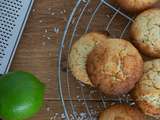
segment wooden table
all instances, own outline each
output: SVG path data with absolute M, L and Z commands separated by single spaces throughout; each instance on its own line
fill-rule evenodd
M 32 11 L 21 40 L 11 67 L 11 71 L 16 70 L 21 70 L 28 71 L 33 73 L 45 83 L 46 85 L 45 103 L 41 111 L 30 120 L 60 120 L 64 117 L 63 110 L 58 92 L 58 87 L 56 77 L 57 71 L 56 73 L 57 51 L 58 46 L 63 34 L 65 25 L 70 14 L 72 10 L 76 3 L 76 0 L 35 0 L 35 2 Z M 100 13 L 96 16 L 96 20 L 93 20 L 91 26 L 90 31 L 104 31 L 109 23 L 111 25 L 107 28 L 109 32 L 112 37 L 120 37 L 123 33 L 123 38 L 129 38 L 128 29 L 131 22 L 127 20 L 124 16 L 120 15 L 116 15 L 111 24 L 110 18 L 115 15 L 113 10 L 109 10 L 106 5 L 102 5 L 100 10 L 97 12 Z M 78 37 L 83 34 L 84 30 L 88 23 L 85 21 L 89 21 L 93 13 L 94 9 L 90 9 L 84 14 L 85 18 L 81 21 L 81 25 L 79 25 L 79 30 L 77 36 Z M 95 94 L 93 93 L 92 99 L 89 99 L 89 104 L 94 107 L 98 111 L 102 111 L 102 108 L 106 106 L 100 107 L 95 103 L 103 104 L 101 100 L 100 94 Z M 75 105 L 77 101 L 77 97 L 80 97 L 81 91 L 76 89 L 76 82 L 74 79 L 70 79 L 72 92 L 74 95 L 73 97 Z M 90 96 L 91 90 L 87 88 L 84 92 L 86 96 Z M 99 1 L 97 0 L 92 0 L 91 5 L 95 7 Z M 77 108 L 81 111 L 83 105 L 81 104 L 77 104 Z M 68 93 L 66 92 L 64 100 L 68 102 Z M 67 91 L 67 86 L 64 82 L 64 94 L 66 89 Z M 125 26 L 128 25 L 128 28 Z M 147 119 L 150 120 L 152 119 Z
M 61 0 L 35 0 L 35 2 L 29 19 L 25 29 L 20 43 L 16 52 L 16 54 L 11 67 L 11 71 L 16 70 L 21 70 L 28 71 L 33 73 L 45 83 L 46 85 L 45 104 L 41 111 L 35 116 L 34 116 L 33 120 L 48 120 L 53 119 L 55 113 L 62 113 L 63 111 L 60 100 L 57 93 L 56 76 L 56 55 L 58 44 L 59 41 L 63 33 L 64 26 L 67 20 L 67 16 L 70 14 L 70 10 L 73 8 L 74 4 L 74 0 Z

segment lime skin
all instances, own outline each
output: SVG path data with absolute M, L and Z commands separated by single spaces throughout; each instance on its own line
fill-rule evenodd
M 17 71 L 15 72 L 11 72 L 7 74 L 0 77 L 0 118 L 1 118 L 5 120 L 24 120 L 29 118 L 39 111 L 42 106 L 44 102 L 44 97 L 45 85 L 37 78 L 32 74 L 27 72 Z

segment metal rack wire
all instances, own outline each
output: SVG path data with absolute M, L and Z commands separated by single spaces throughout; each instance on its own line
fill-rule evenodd
M 114 98 L 107 98 L 93 88 L 84 85 L 75 79 L 72 75 L 68 67 L 68 63 L 67 60 L 70 49 L 73 43 L 77 38 L 83 34 L 93 30 L 95 30 L 95 28 L 101 28 L 100 30 L 106 31 L 110 32 L 112 36 L 117 37 L 124 38 L 128 38 L 128 34 L 127 34 L 129 26 L 133 21 L 132 17 L 131 17 L 127 15 L 119 8 L 115 5 L 114 5 L 107 0 L 101 0 L 97 1 L 93 0 L 77 0 L 75 5 L 68 19 L 61 42 L 60 43 L 58 51 L 57 72 L 57 77 L 59 88 L 59 93 L 62 103 L 64 109 L 65 117 L 66 120 L 92 120 L 96 119 L 96 115 L 93 112 L 90 106 L 90 102 L 96 102 L 95 106 L 100 106 L 99 109 L 103 109 L 107 107 L 107 105 L 113 102 L 124 102 L 131 103 L 132 105 L 132 100 L 128 98 L 129 96 L 127 95 L 123 97 L 118 99 Z M 97 21 L 100 19 L 105 19 L 102 17 L 106 17 L 106 22 L 105 20 L 98 22 L 99 26 L 97 26 Z M 86 114 L 85 118 L 80 118 L 82 112 Z M 108 12 L 102 15 L 101 11 L 105 11 Z M 117 26 L 121 27 L 120 31 L 116 29 Z M 79 111 L 77 106 L 83 107 Z M 91 95 L 91 90 L 93 93 L 93 95 Z M 121 22 L 119 24 L 119 21 L 123 21 Z

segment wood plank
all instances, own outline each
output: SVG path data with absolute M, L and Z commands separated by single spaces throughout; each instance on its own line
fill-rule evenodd
M 11 71 L 16 70 L 20 70 L 29 71 L 33 73 L 45 83 L 46 85 L 45 104 L 41 111 L 35 116 L 30 120 L 61 120 L 63 116 L 63 108 L 60 99 L 58 91 L 58 85 L 56 76 L 57 72 L 56 69 L 57 63 L 57 51 L 59 43 L 64 31 L 64 27 L 70 14 L 72 10 L 75 5 L 76 0 L 58 0 L 35 0 L 34 6 L 21 40 L 20 44 L 18 47 L 13 63 L 11 67 Z M 68 46 L 67 46 L 71 39 L 72 34 L 77 21 L 81 11 L 84 7 L 84 4 L 81 4 L 69 28 L 64 45 L 62 57 L 61 81 L 62 85 L 62 91 L 65 102 L 70 119 L 73 115 L 72 107 L 74 106 L 77 110 L 78 116 L 83 117 L 81 116 L 85 114 L 89 115 L 87 111 L 86 104 L 87 104 L 89 111 L 97 112 L 97 114 L 104 109 L 104 104 L 101 100 L 102 95 L 93 88 L 88 87 L 81 84 L 73 77 L 68 69 L 69 73 L 67 73 L 67 56 L 69 52 Z M 89 31 L 104 31 L 110 21 L 110 18 L 114 15 L 115 11 L 111 10 L 106 6 L 102 5 L 93 20 L 89 29 Z M 94 11 L 99 1 L 93 0 L 86 9 L 81 19 L 76 31 L 76 35 L 73 40 L 74 42 L 83 34 Z M 120 37 L 123 30 L 128 22 L 123 16 L 117 15 L 110 25 L 108 32 L 114 37 Z M 124 35 L 124 38 L 129 38 L 127 30 Z M 72 99 L 74 102 L 67 101 Z M 88 100 L 85 103 L 84 98 Z M 68 76 L 68 81 L 66 80 Z M 73 104 L 73 106 L 70 105 Z
M 62 105 L 60 101 L 46 101 L 45 104 L 40 112 L 32 118 L 30 119 L 33 120 L 64 120 L 65 116 L 65 114 L 64 114 Z M 83 101 L 79 102 L 77 101 L 72 101 L 72 102 L 74 106 L 77 118 L 79 117 L 80 118 L 83 120 L 84 120 L 86 118 L 90 119 L 89 118 L 88 113 L 86 109 L 86 107 Z M 93 117 L 95 118 L 97 117 L 99 112 L 103 110 L 102 108 L 101 101 L 98 106 L 97 104 L 98 103 L 94 101 L 90 101 L 90 104 L 88 104 L 90 114 L 92 114 L 92 119 Z M 74 115 L 73 109 L 72 109 L 69 101 L 66 101 L 65 104 L 67 109 L 68 115 L 70 119 L 72 118 L 73 120 L 75 113 Z M 82 119 L 83 117 L 84 119 Z
M 99 114 L 105 109 L 103 104 L 101 103 L 103 102 L 93 101 L 86 101 L 87 105 L 87 107 L 84 101 L 72 101 L 72 103 L 70 101 L 65 101 L 65 104 L 67 109 L 68 115 L 71 120 L 94 120 L 98 119 Z M 65 114 L 64 114 L 62 105 L 60 101 L 46 101 L 43 107 L 40 112 L 31 118 L 30 120 L 65 120 Z M 146 120 L 155 120 L 152 118 L 146 118 Z M 71 106 L 71 103 L 74 107 L 74 111 L 73 108 Z M 108 105 L 106 105 L 106 108 L 110 106 Z M 110 105 L 115 103 L 111 102 Z M 91 116 L 91 117 L 89 116 L 90 114 Z
M 74 3 L 72 0 L 71 1 L 66 3 L 61 0 L 35 0 L 34 6 L 30 17 L 28 21 L 27 25 L 23 34 L 22 39 L 20 43 L 16 52 L 16 54 L 10 71 L 17 70 L 21 70 L 28 71 L 33 73 L 46 84 L 47 88 L 46 93 L 46 98 L 56 98 L 58 97 L 56 93 L 57 86 L 56 81 L 56 60 L 57 54 L 58 42 L 60 39 L 63 32 L 64 26 L 66 22 L 66 18 L 69 14 L 72 7 Z M 55 32 L 54 29 L 57 28 L 59 32 Z

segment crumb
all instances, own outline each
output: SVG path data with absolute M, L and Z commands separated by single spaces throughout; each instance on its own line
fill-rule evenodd
M 39 19 L 39 23 L 42 23 L 44 21 L 40 20 Z
M 53 30 L 53 32 L 58 33 L 59 33 L 60 29 L 58 27 L 54 27 Z
M 46 42 L 42 42 L 42 45 L 45 46 L 46 46 Z
M 48 8 L 48 11 L 51 11 L 51 8 Z
M 46 38 L 49 40 L 52 38 L 48 37 Z
M 62 113 L 61 116 L 62 119 L 66 118 L 64 113 Z
M 54 120 L 54 117 L 50 117 L 50 120 Z
M 32 12 L 35 12 L 35 9 L 33 9 Z
M 53 16 L 56 14 L 53 12 L 50 14 Z
M 47 31 L 49 30 L 45 29 L 45 33 L 49 32 Z
M 50 107 L 48 107 L 45 109 L 49 112 L 50 111 Z

